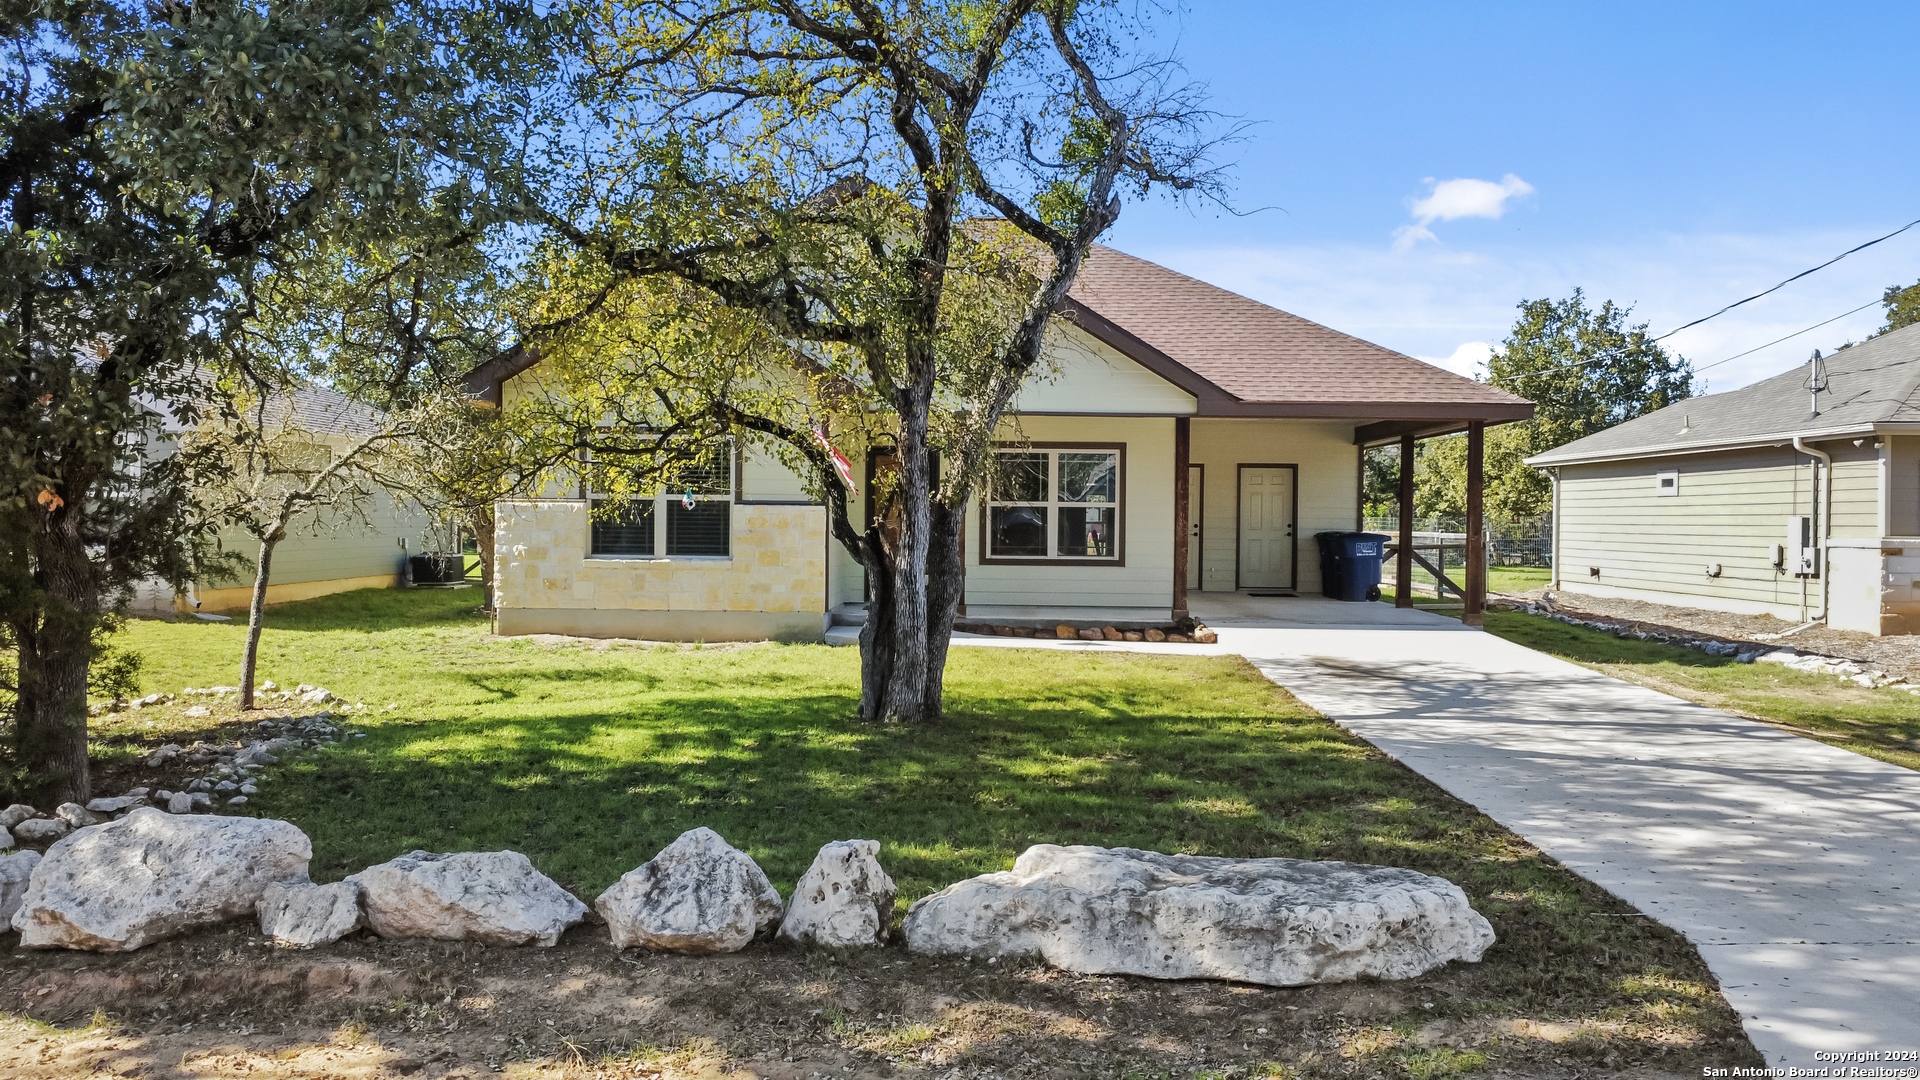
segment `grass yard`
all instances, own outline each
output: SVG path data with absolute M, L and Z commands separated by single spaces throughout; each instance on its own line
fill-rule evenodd
M 391 1047 L 419 1037 L 410 1000 L 462 1017 L 469 999 L 507 1010 L 507 982 L 480 995 L 481 980 L 520 978 L 530 1006 L 488 1052 L 547 1068 L 582 1062 L 588 1035 L 554 1026 L 551 997 L 565 986 L 660 978 L 675 987 L 726 983 L 727 1007 L 661 990 L 662 1021 L 638 1035 L 603 1016 L 579 1022 L 604 1057 L 651 1038 L 775 1076 L 799 1045 L 859 1076 L 955 1065 L 1020 1076 L 1027 1062 L 1103 1061 L 1080 1076 L 1451 1076 L 1491 1067 L 1530 1076 L 1697 1076 L 1701 1067 L 1760 1064 L 1693 948 L 1278 690 L 1239 659 L 955 648 L 948 674 L 949 720 L 933 730 L 857 724 L 857 653 L 818 646 L 685 646 L 491 638 L 471 592 L 363 592 L 282 606 L 269 614 L 260 671 L 284 685 L 311 681 L 374 707 L 348 723 L 367 735 L 278 765 L 246 811 L 294 821 L 314 839 L 313 877 L 328 881 L 410 850 L 516 849 L 586 900 L 690 827 L 706 824 L 755 857 L 785 893 L 826 840 L 875 837 L 905 905 L 962 877 L 1005 868 L 1030 843 L 1121 845 L 1215 855 L 1343 859 L 1411 867 L 1459 882 L 1500 936 L 1487 958 L 1410 981 L 1282 990 L 1070 976 L 1025 964 L 986 973 L 889 949 L 842 964 L 757 946 L 736 959 L 614 958 L 602 931 L 577 931 L 560 950 L 477 950 L 467 946 L 345 941 L 340 956 L 394 973 L 398 1012 L 353 1014 L 368 1037 Z M 114 1007 L 100 991 L 68 997 L 57 977 L 107 969 L 126 987 L 197 957 L 258 955 L 238 929 L 116 957 L 37 956 L 0 961 L 0 1009 L 51 1020 L 67 1000 Z M 243 625 L 152 620 L 132 623 L 124 642 L 144 653 L 148 691 L 232 682 Z M 223 704 L 211 718 L 189 719 L 179 703 L 100 718 L 95 731 L 105 790 L 164 779 L 141 772 L 140 748 L 187 737 L 231 737 L 243 720 Z M 191 1032 L 144 1013 L 154 1046 L 188 1054 Z M 630 1015 L 640 990 L 621 982 Z
M 1832 676 L 1797 672 L 1775 664 L 1741 664 L 1729 657 L 1713 657 L 1696 650 L 1629 639 L 1520 612 L 1491 611 L 1486 614 L 1486 630 L 1521 644 L 1681 698 L 1772 724 L 1783 729 L 1905 767 L 1920 769 L 1920 699 L 1898 687 L 1868 689 L 1843 682 Z

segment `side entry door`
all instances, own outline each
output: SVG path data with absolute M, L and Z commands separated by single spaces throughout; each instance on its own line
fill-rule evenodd
M 1295 589 L 1295 502 L 1296 470 L 1294 466 L 1241 465 L 1239 473 L 1238 589 Z

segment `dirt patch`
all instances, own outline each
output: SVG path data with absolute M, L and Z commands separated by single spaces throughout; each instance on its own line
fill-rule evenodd
M 1455 964 L 1420 979 L 1293 989 L 1073 975 L 1032 963 L 990 964 L 916 957 L 894 947 L 847 958 L 758 945 L 732 956 L 697 958 L 613 951 L 603 928 L 579 927 L 554 949 L 493 949 L 471 944 L 354 938 L 314 952 L 275 949 L 241 923 L 123 955 L 10 951 L 0 967 L 0 1074 L 9 1077 L 473 1077 L 497 1074 L 582 1077 L 929 1078 L 1187 1076 L 1447 1076 L 1469 1071 L 1530 1077 L 1679 1077 L 1700 1075 L 1703 1066 L 1759 1065 L 1761 1060 L 1737 1032 L 1709 1040 L 1659 1023 L 1659 1008 L 1600 1022 L 1489 1014 L 1480 1008 L 1478 965 Z
M 1813 627 L 1786 638 L 1768 637 L 1792 629 L 1793 624 L 1765 615 L 1739 615 L 1630 600 L 1597 597 L 1556 590 L 1551 597 L 1557 611 L 1579 617 L 1617 619 L 1647 630 L 1662 629 L 1730 641 L 1795 648 L 1800 651 L 1849 659 L 1911 682 L 1920 683 L 1920 635 L 1877 637 L 1862 633 Z M 1540 590 L 1512 598 L 1522 603 L 1539 600 Z

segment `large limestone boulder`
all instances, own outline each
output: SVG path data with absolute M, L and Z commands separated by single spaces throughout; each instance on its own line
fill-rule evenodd
M 234 817 L 181 817 L 142 807 L 120 819 L 75 831 L 49 848 L 11 922 L 25 947 L 128 951 L 195 928 L 251 914 L 270 884 L 306 881 L 312 846 L 303 832 L 285 821 Z
M 534 868 L 525 855 L 510 851 L 440 854 L 418 851 L 367 869 L 347 879 L 358 884 L 368 927 L 384 938 L 422 937 L 446 940 L 473 940 L 496 945 L 556 945 L 564 930 L 581 921 L 589 911 L 583 903 Z
M 39 852 L 27 850 L 0 858 L 0 923 L 10 919 L 20 906 L 27 891 L 32 871 L 43 859 Z
M 292 884 L 269 886 L 256 906 L 262 934 L 285 946 L 306 947 L 331 943 L 365 926 L 365 918 L 361 906 L 361 888 L 357 881 L 349 880 L 324 885 Z
M 824 846 L 796 886 L 779 929 L 778 938 L 795 944 L 839 950 L 877 946 L 885 943 L 898 890 L 877 861 L 879 842 L 871 840 L 834 841 Z
M 1021 854 L 1012 871 L 972 877 L 913 904 L 902 927 L 912 952 L 985 956 L 1037 955 L 1065 970 L 1087 973 L 1118 973 L 1170 979 L 1203 977 L 1284 986 L 1347 980 L 1367 975 L 1391 979 L 1410 978 L 1452 960 L 1476 961 L 1494 941 L 1493 929 L 1452 882 L 1403 869 L 1342 862 L 1173 856 L 1133 849 L 1038 845 Z
M 594 908 L 607 920 L 616 948 L 643 947 L 690 954 L 731 953 L 745 947 L 758 935 L 776 929 L 784 909 L 779 894 L 751 857 L 729 845 L 709 828 L 701 827 L 685 832 L 650 861 L 629 872 L 596 899 Z

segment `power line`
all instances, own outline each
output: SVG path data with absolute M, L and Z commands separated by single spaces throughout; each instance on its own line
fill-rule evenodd
M 1690 322 L 1651 340 L 1657 342 L 1686 329 L 1700 324 L 1737 307 L 1776 291 L 1784 286 L 1829 266 L 1857 252 L 1900 234 L 1920 224 L 1920 218 L 1883 236 L 1859 245 L 1819 265 L 1788 278 L 1768 289 L 1733 303 L 1707 316 Z
M 1866 309 L 1882 302 L 1882 298 L 1876 298 L 1856 308 L 1759 346 L 1693 370 L 1695 374 L 1760 351 Z
M 1818 265 L 1788 278 L 1767 289 L 1726 306 L 1711 314 L 1684 324 L 1645 342 L 1651 344 L 1664 340 L 1682 331 L 1710 320 L 1735 308 L 1765 296 L 1793 282 L 1834 264 L 1853 254 L 1898 235 L 1920 224 L 1919 218 L 1889 233 L 1854 247 Z M 1517 380 L 1593 365 L 1613 359 L 1621 352 L 1618 347 L 1590 359 L 1518 375 Z M 1842 315 L 1796 332 L 1788 338 L 1804 333 L 1846 316 Z M 1880 301 L 1875 300 L 1844 314 L 1852 314 Z M 1713 367 L 1749 353 L 1743 353 L 1714 363 Z M 1748 352 L 1757 351 L 1779 342 L 1775 341 Z

